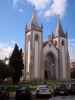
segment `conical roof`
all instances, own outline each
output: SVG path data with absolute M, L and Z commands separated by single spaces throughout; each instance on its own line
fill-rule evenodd
M 32 29 L 40 31 L 42 31 L 41 28 L 41 26 L 38 21 L 36 12 L 34 8 L 33 9 L 33 13 L 32 14 L 31 21 L 27 24 L 26 31 L 27 33 L 27 30 L 32 30 Z
M 32 17 L 31 20 L 31 24 L 38 25 L 36 12 L 35 13 L 35 9 L 33 9 Z
M 57 24 L 55 30 L 56 35 L 60 36 L 64 36 L 64 32 L 60 21 L 60 17 L 58 15 L 57 17 Z

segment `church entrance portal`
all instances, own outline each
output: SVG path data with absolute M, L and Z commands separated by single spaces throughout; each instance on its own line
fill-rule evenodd
M 55 80 L 56 78 L 56 74 L 55 61 L 55 57 L 53 53 L 49 52 L 46 54 L 45 61 L 45 65 L 44 76 L 45 80 Z

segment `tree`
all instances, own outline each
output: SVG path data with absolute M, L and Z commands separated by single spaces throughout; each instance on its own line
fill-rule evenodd
M 0 80 L 2 81 L 8 76 L 8 72 L 7 74 L 8 70 L 8 66 L 1 60 L 0 61 Z
M 17 44 L 15 44 L 15 46 L 11 56 L 10 55 L 9 64 L 10 68 L 12 71 L 12 75 L 11 75 L 13 82 L 14 83 L 18 83 L 20 79 L 20 78 L 22 75 L 22 70 L 24 66 L 23 63 L 22 53 L 22 49 L 19 50 L 19 48 Z

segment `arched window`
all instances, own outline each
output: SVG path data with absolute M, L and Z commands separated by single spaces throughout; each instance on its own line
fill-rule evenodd
M 38 35 L 36 33 L 35 37 L 35 40 L 38 41 Z
M 49 42 L 49 47 L 51 47 L 51 44 Z
M 27 41 L 29 41 L 31 39 L 31 35 L 28 35 L 27 37 Z
M 64 40 L 62 40 L 62 46 L 64 46 Z

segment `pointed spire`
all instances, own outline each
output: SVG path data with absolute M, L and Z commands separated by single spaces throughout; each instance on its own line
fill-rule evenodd
M 63 28 L 62 28 L 59 15 L 57 15 L 57 23 L 56 27 L 55 32 L 58 36 L 63 36 L 64 34 Z
M 32 16 L 31 23 L 35 25 L 38 24 L 37 21 L 37 17 L 34 5 L 33 7 L 33 11 Z
M 37 15 L 36 12 L 34 5 L 33 7 L 32 11 L 33 10 L 31 19 L 29 23 L 27 24 L 26 29 L 26 33 L 31 30 L 36 30 L 42 32 L 42 27 L 38 21 Z

